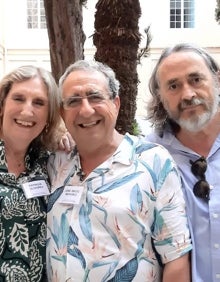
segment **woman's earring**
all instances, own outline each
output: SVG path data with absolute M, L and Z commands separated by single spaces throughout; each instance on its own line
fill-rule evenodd
M 45 127 L 45 133 L 48 133 L 49 124 L 47 123 Z

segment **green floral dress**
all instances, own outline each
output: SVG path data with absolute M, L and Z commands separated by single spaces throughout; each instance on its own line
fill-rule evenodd
M 26 199 L 20 183 L 29 182 L 39 176 L 43 177 L 48 184 L 48 179 L 46 167 L 48 156 L 48 152 L 37 150 L 31 147 L 25 159 L 26 172 L 22 173 L 17 179 L 14 174 L 8 173 L 7 164 L 5 157 L 5 150 L 3 141 L 0 140 L 0 281 L 21 282 L 28 282 L 47 281 L 45 277 L 45 267 L 46 223 L 46 197 L 42 197 Z

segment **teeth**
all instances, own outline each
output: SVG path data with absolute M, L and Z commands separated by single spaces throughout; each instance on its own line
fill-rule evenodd
M 97 124 L 96 120 L 95 122 L 88 123 L 86 124 L 82 124 L 84 128 L 85 127 L 92 127 L 92 126 Z
M 17 123 L 24 126 L 30 127 L 34 125 L 34 123 L 32 122 L 24 121 L 20 120 L 16 120 Z

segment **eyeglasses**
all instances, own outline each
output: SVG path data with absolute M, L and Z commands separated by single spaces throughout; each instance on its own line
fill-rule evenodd
M 194 162 L 191 160 L 190 159 L 191 166 L 191 170 L 194 175 L 198 178 L 200 178 L 201 179 L 197 182 L 195 184 L 193 189 L 194 195 L 205 200 L 209 200 L 210 190 L 210 186 L 208 182 L 206 180 L 205 173 L 207 169 L 207 162 L 205 158 L 205 157 L 202 156 Z
M 94 105 L 100 103 L 104 102 L 103 101 L 109 99 L 103 94 L 99 92 L 96 93 L 87 95 L 88 96 L 81 97 L 83 96 L 72 96 L 65 99 L 63 99 L 62 104 L 63 108 L 68 110 L 69 109 L 79 106 L 82 104 L 82 100 L 85 99 L 87 99 L 89 103 L 89 104 Z

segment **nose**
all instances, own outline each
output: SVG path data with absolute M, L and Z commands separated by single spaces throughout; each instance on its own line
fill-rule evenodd
M 84 98 L 86 99 L 82 99 L 79 112 L 81 116 L 86 117 L 86 118 L 91 116 L 95 111 L 95 109 L 91 105 L 88 100 L 89 99 Z
M 196 95 L 196 93 L 193 87 L 188 84 L 184 84 L 183 86 L 182 93 L 182 100 L 192 100 L 192 97 L 193 99 Z
M 21 112 L 22 115 L 30 116 L 33 116 L 33 106 L 31 102 L 26 102 L 25 104 L 24 102 Z

